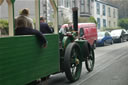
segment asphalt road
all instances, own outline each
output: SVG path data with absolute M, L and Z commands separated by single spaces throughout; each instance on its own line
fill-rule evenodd
M 85 67 L 85 65 L 83 62 L 83 66 L 81 76 L 79 80 L 73 83 L 70 83 L 66 78 L 64 73 L 60 73 L 55 75 L 52 75 L 49 80 L 43 82 L 38 85 L 128 85 L 128 42 L 124 42 L 122 43 L 117 43 L 112 45 L 101 47 L 96 48 L 95 53 L 96 60 L 95 65 L 95 66 L 94 70 L 90 73 L 88 73 Z

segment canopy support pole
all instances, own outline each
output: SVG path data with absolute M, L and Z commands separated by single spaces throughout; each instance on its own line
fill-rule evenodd
M 6 0 L 8 4 L 8 15 L 9 29 L 9 36 L 14 36 L 14 32 L 15 28 L 14 23 L 14 4 L 15 0 Z
M 57 0 L 50 0 L 50 2 L 54 10 L 54 23 L 53 21 L 54 29 L 54 33 L 57 34 L 58 34 L 58 13 Z
M 35 17 L 36 29 L 39 30 L 40 30 L 40 0 L 35 0 Z

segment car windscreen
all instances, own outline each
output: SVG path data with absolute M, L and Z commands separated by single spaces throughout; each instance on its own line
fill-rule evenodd
M 98 37 L 104 37 L 105 35 L 105 33 L 103 32 L 99 32 L 98 35 Z
M 111 31 L 111 36 L 120 36 L 122 31 L 120 30 L 115 30 Z

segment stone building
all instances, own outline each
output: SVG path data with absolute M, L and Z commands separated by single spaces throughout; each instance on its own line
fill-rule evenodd
M 92 17 L 93 15 L 96 20 L 97 22 L 98 29 L 103 28 L 116 28 L 117 27 L 118 19 L 118 8 L 115 6 L 107 3 L 99 0 L 95 0 L 92 4 L 93 4 L 94 8 L 93 6 L 93 12 L 95 13 L 92 13 Z

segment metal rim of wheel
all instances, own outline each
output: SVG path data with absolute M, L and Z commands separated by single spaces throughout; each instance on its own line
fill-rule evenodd
M 106 46 L 106 41 L 104 41 L 103 45 Z
M 87 56 L 85 61 L 86 67 L 89 73 L 90 72 L 92 71 L 94 67 L 95 59 L 94 51 L 90 46 L 89 51 L 89 56 Z
M 113 44 L 115 42 L 112 40 L 111 44 Z
M 65 52 L 64 61 L 64 69 L 66 76 L 69 81 L 73 82 L 79 79 L 81 72 L 82 66 L 82 62 L 80 60 L 80 48 L 78 44 L 76 43 L 70 43 L 67 47 Z
M 96 40 L 93 45 L 93 48 L 96 49 Z
M 121 44 L 123 42 L 123 38 L 121 36 L 120 40 Z

